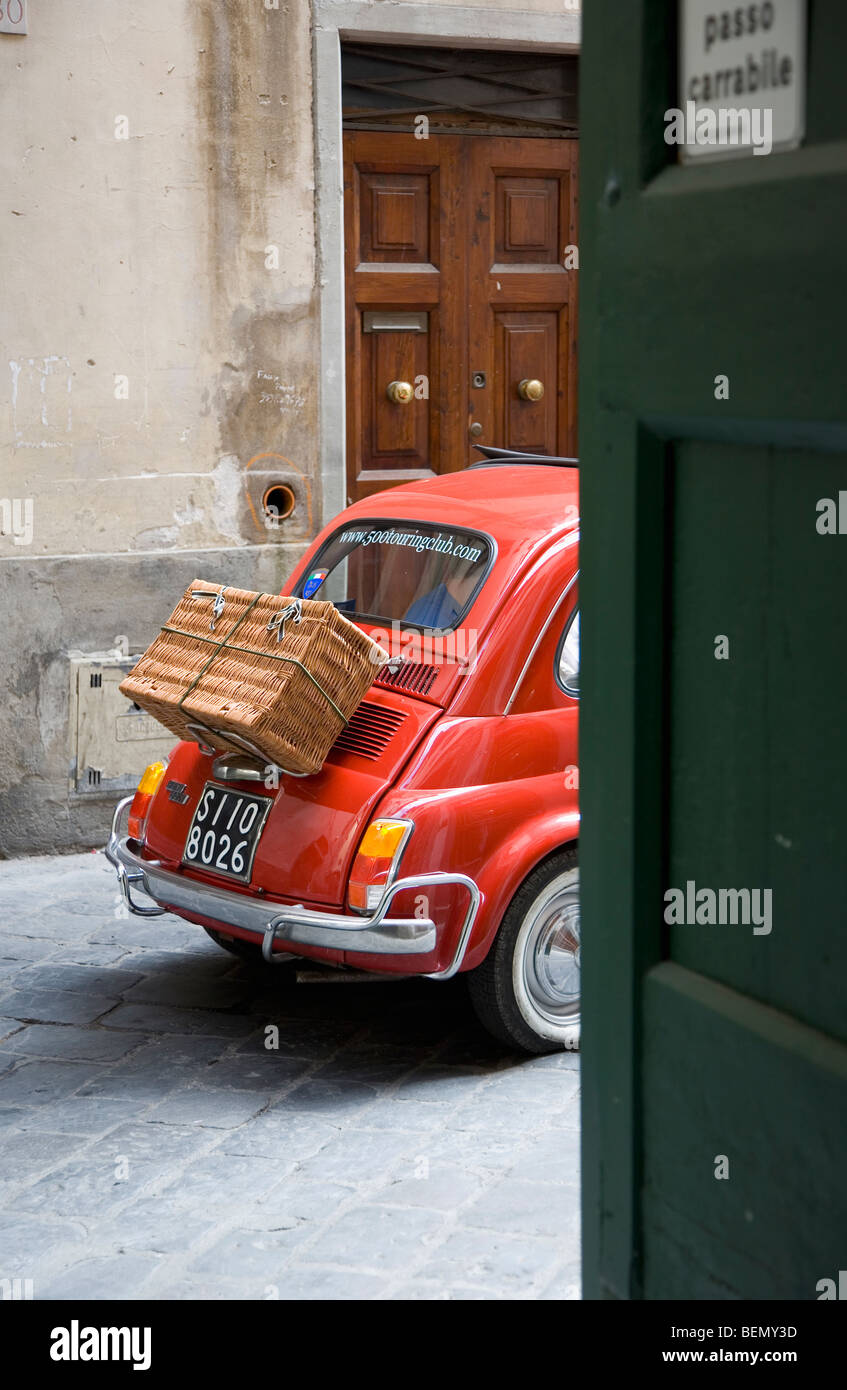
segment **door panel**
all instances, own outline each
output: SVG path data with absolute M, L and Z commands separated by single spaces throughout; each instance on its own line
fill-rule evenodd
M 847 475 L 847 454 L 684 441 L 675 450 L 674 540 L 670 560 L 672 646 L 668 656 L 673 698 L 669 736 L 669 881 L 708 884 L 717 864 L 729 884 L 766 884 L 772 892 L 771 936 L 738 929 L 727 943 L 726 932 L 670 927 L 669 954 L 673 961 L 775 1007 L 847 1044 L 847 1013 L 843 991 L 832 991 L 831 980 L 847 981 L 847 931 L 832 932 L 833 912 L 809 912 L 810 894 L 833 906 L 835 917 L 847 922 L 847 909 L 839 906 L 845 889 L 844 854 L 845 816 L 833 817 L 831 803 L 821 788 L 844 762 L 831 700 L 843 700 L 847 615 L 841 600 L 831 607 L 827 595 L 847 596 L 847 550 L 836 536 L 821 536 L 814 527 L 816 499 L 836 496 Z M 728 636 L 728 659 L 703 662 L 698 655 L 721 632 Z
M 498 446 L 567 455 L 576 454 L 575 368 L 576 346 L 571 328 L 576 318 L 576 271 L 565 269 L 566 247 L 576 244 L 576 141 L 492 138 L 473 140 L 468 147 L 470 203 L 474 213 L 469 233 L 470 284 L 469 329 L 469 366 L 472 374 L 485 371 L 490 388 L 471 391 L 471 420 L 482 424 L 481 438 Z M 523 399 L 518 391 L 522 381 L 540 381 L 544 394 L 539 400 Z
M 386 391 L 393 382 L 407 383 L 414 389 L 415 380 L 430 373 L 429 346 L 432 339 L 432 332 L 401 331 L 376 331 L 363 334 L 363 393 L 367 409 L 364 425 L 363 453 L 373 471 L 390 466 L 402 460 L 402 467 L 427 471 L 429 430 L 427 401 L 392 402 Z
M 411 134 L 350 131 L 345 132 L 345 226 L 348 352 L 347 363 L 348 494 L 351 501 L 397 483 L 462 468 L 474 460 L 473 439 L 539 452 L 576 452 L 575 395 L 576 352 L 575 337 L 576 272 L 564 267 L 565 248 L 576 241 L 576 144 L 575 140 L 434 134 L 419 142 Z M 386 390 L 395 381 L 408 382 L 415 391 L 410 402 L 390 401 Z M 541 381 L 544 394 L 536 400 L 518 393 L 521 381 Z
M 437 217 L 438 197 L 438 168 L 429 168 L 417 174 L 372 172 L 360 168 L 360 204 L 361 210 L 359 264 L 416 262 L 431 265 L 433 251 L 437 252 L 437 226 L 432 228 L 433 217 Z
M 796 151 L 680 165 L 664 139 L 664 111 L 676 106 L 677 4 L 669 0 L 592 0 L 584 19 L 581 171 L 588 184 L 584 238 L 593 253 L 583 286 L 581 424 L 587 467 L 582 478 L 581 865 L 583 904 L 583 1151 L 584 1293 L 589 1297 L 816 1299 L 818 1281 L 842 1268 L 846 1193 L 837 1166 L 844 1151 L 847 1056 L 843 994 L 847 876 L 844 836 L 847 541 L 816 529 L 820 499 L 837 498 L 847 467 L 843 346 L 847 283 L 841 228 L 847 193 L 847 126 L 835 53 L 843 41 L 843 6 L 833 0 L 809 4 L 807 138 Z M 692 883 L 696 890 L 770 892 L 770 931 L 755 933 L 753 921 L 665 920 L 666 891 Z
M 398 483 L 434 475 L 438 458 L 455 454 L 460 436 L 460 382 L 449 368 L 450 347 L 460 340 L 465 277 L 457 232 L 460 184 L 456 169 L 461 149 L 455 137 L 434 136 L 422 142 L 405 133 L 345 132 L 345 257 L 346 261 L 348 501 L 353 501 Z M 387 389 L 393 381 L 409 382 L 416 394 L 404 404 L 388 400 Z
M 566 179 L 520 176 L 498 173 L 495 177 L 495 192 L 494 259 L 499 265 L 558 264 L 561 259 L 562 233 L 560 213 L 560 194 L 567 201 Z M 567 217 L 567 205 L 563 210 Z
M 567 322 L 566 313 L 521 313 L 497 310 L 493 315 L 494 331 L 495 436 L 498 445 L 524 451 L 554 454 L 558 452 L 560 398 L 558 392 L 549 388 L 557 382 L 560 371 L 562 328 Z M 522 399 L 517 388 L 524 381 L 541 381 L 545 393 L 539 401 Z
M 645 1012 L 651 1022 L 645 1035 L 644 1145 L 648 1157 L 642 1199 L 644 1242 L 643 1292 L 646 1298 L 728 1299 L 746 1296 L 758 1299 L 816 1299 L 816 1281 L 843 1269 L 843 1143 L 836 1142 L 847 1077 L 844 1047 L 825 1036 L 698 974 L 667 962 L 653 970 L 645 982 Z M 715 1181 L 715 1157 L 726 1155 L 729 1177 Z

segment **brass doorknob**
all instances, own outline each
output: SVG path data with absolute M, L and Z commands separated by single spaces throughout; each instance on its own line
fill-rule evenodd
M 479 422 L 473 422 L 469 427 L 469 433 L 471 437 L 478 438 L 483 433 L 483 425 Z
M 409 382 L 396 380 L 390 383 L 386 390 L 386 395 L 390 401 L 396 404 L 405 404 L 410 402 L 413 398 L 414 393 L 412 385 Z
M 538 401 L 544 396 L 544 385 L 540 380 L 524 378 L 520 381 L 517 388 L 519 396 L 523 399 L 529 401 Z

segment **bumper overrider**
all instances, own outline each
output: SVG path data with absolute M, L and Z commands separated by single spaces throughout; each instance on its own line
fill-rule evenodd
M 277 964 L 283 953 L 274 953 L 274 943 L 312 946 L 346 951 L 397 956 L 420 956 L 432 952 L 438 943 L 435 923 L 427 917 L 387 918 L 388 909 L 397 893 L 451 885 L 465 887 L 470 900 L 450 966 L 429 976 L 445 980 L 455 974 L 461 966 L 481 901 L 480 889 L 472 879 L 463 874 L 435 872 L 401 878 L 388 885 L 376 909 L 368 915 L 323 912 L 298 905 L 275 904 L 199 880 L 141 856 L 140 846 L 122 831 L 122 821 L 133 797 L 125 797 L 116 808 L 105 854 L 115 868 L 122 896 L 131 914 L 153 918 L 171 910 L 189 912 L 224 927 L 235 927 L 254 933 L 266 961 Z M 157 906 L 148 906 L 134 900 L 133 889 L 141 889 Z

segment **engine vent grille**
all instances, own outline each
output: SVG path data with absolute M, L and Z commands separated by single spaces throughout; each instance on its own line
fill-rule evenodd
M 393 673 L 388 666 L 383 667 L 377 677 L 377 682 L 381 685 L 396 689 L 404 689 L 416 694 L 427 695 L 436 679 L 438 668 L 432 665 L 418 662 L 403 662 Z
M 365 699 L 356 710 L 333 746 L 333 750 L 353 753 L 371 760 L 378 759 L 406 718 L 405 713 L 387 708 Z

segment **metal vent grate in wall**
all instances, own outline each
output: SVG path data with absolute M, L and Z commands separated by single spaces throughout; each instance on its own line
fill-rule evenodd
M 336 751 L 351 752 L 372 760 L 377 760 L 407 716 L 404 712 L 392 710 L 365 699 L 355 711 L 348 724 L 339 736 L 333 747 Z
M 505 133 L 574 136 L 578 132 L 577 91 L 578 57 L 574 55 L 361 44 L 352 42 L 342 45 L 342 95 L 344 128 L 377 130 L 412 129 L 415 118 L 426 114 L 432 130 L 465 131 L 501 129 Z

